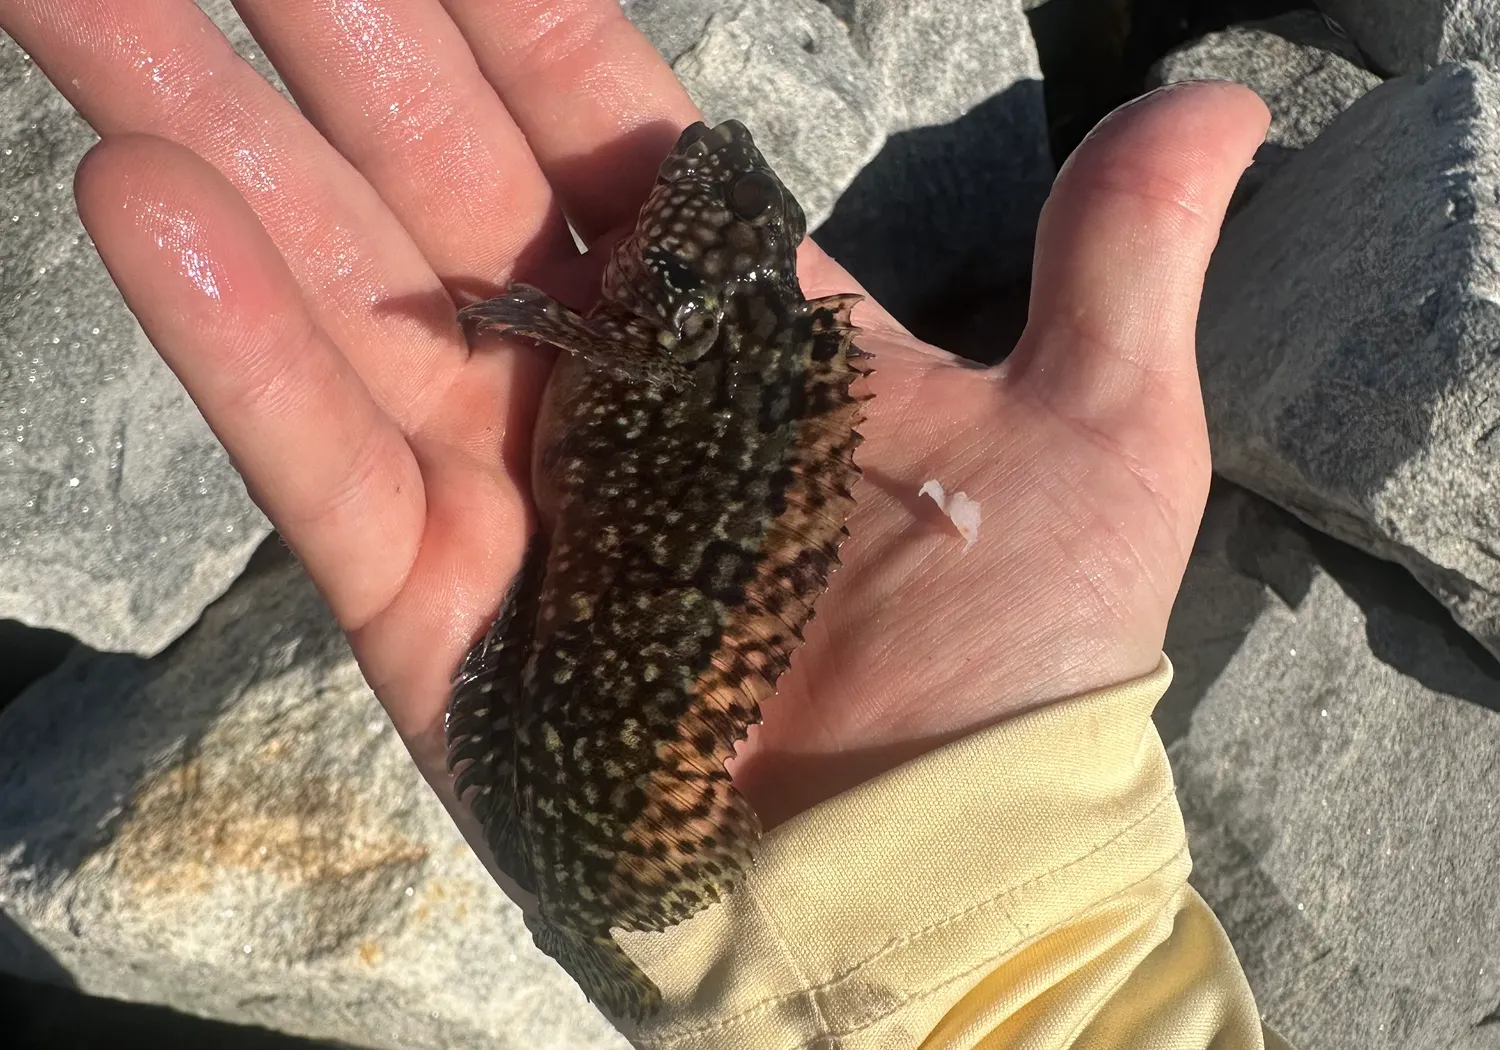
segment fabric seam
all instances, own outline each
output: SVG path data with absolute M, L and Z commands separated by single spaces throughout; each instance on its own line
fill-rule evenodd
M 1013 884 L 915 930 L 895 938 L 864 959 L 814 986 L 760 1000 L 732 1017 L 677 1032 L 651 1044 L 658 1047 L 671 1047 L 695 1036 L 730 1028 L 773 1007 L 806 996 L 815 996 L 848 980 L 870 966 L 901 949 L 912 945 L 941 929 L 981 911 L 995 907 L 1022 890 L 1062 873 L 1112 847 L 1155 815 L 1169 799 L 1175 799 L 1175 790 L 1168 788 L 1139 816 L 1103 842 L 1065 862 L 1018 883 Z M 1178 848 L 1151 873 L 1111 894 L 1104 901 L 1112 900 L 1121 893 L 1153 877 L 1180 857 L 1187 846 L 1183 835 Z M 897 1006 L 904 1005 L 972 972 L 972 968 L 964 973 L 942 981 L 923 991 L 907 995 Z M 1043 935 L 1097 905 L 1100 901 L 1076 912 L 1035 935 Z M 888 1012 L 842 1034 L 849 1035 L 881 1020 L 893 1011 Z M 1022 940 L 975 967 L 980 968 L 1026 941 Z M 772 924 L 782 950 L 790 958 L 790 950 L 780 938 L 780 930 Z M 837 1033 L 823 1032 L 817 1038 L 837 1037 Z M 757 909 L 765 913 L 757 899 Z M 812 1045 L 804 1042 L 799 1047 Z M 821 1016 L 821 1007 L 815 1010 Z
M 816 1026 L 825 1030 L 831 1028 L 825 1015 L 819 1000 L 819 987 L 809 987 L 806 972 L 798 960 L 774 915 L 770 909 L 765 906 L 758 893 L 752 892 L 750 896 L 755 909 L 759 913 L 774 936 L 776 944 L 788 966 L 794 973 L 799 983 L 806 987 L 803 993 L 812 1010 Z M 837 1050 L 831 1046 L 828 1050 Z

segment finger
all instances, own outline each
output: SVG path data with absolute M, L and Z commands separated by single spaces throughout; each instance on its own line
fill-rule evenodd
M 1185 403 L 1201 416 L 1194 351 L 1194 333 L 1204 273 L 1235 184 L 1262 139 L 1269 119 L 1265 106 L 1249 89 L 1226 83 L 1181 84 L 1150 95 L 1113 113 L 1077 148 L 1060 173 L 1039 222 L 1028 330 L 1005 367 L 1007 378 L 1058 411 L 1103 433 L 1150 418 L 1175 418 L 1173 407 Z
M 653 182 L 658 166 L 684 127 L 702 116 L 657 51 L 623 14 L 617 0 L 441 0 L 471 46 L 483 74 L 494 87 L 525 136 L 536 160 L 559 195 L 564 211 L 586 242 L 633 221 Z
M 180 146 L 143 135 L 104 138 L 82 161 L 75 182 L 80 215 L 124 297 L 168 365 L 174 370 L 235 462 L 256 501 L 302 560 L 342 624 L 356 629 L 392 602 L 416 556 L 423 532 L 425 497 L 417 462 L 398 427 L 381 412 L 350 365 L 324 335 L 306 308 L 293 275 L 244 200 L 210 165 Z
M 441 6 L 433 0 L 387 0 L 380 4 L 289 4 L 276 0 L 239 0 L 237 6 L 306 116 L 378 191 L 440 275 L 462 284 L 467 277 L 503 284 L 519 256 L 569 256 L 577 254 L 546 181 L 533 159 L 522 134 L 475 63 L 473 55 Z
M 50 79 L 101 135 L 144 131 L 182 144 L 214 165 L 251 205 L 305 292 L 307 304 L 319 326 L 345 351 L 379 405 L 403 424 L 414 425 L 433 411 L 428 399 L 444 385 L 434 379 L 462 363 L 467 353 L 447 296 L 421 254 L 374 191 L 268 83 L 234 53 L 223 36 L 191 0 L 52 0 L 0 0 L 0 25 L 29 51 Z

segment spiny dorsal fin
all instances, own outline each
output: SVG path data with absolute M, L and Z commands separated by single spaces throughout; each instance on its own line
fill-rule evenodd
M 858 297 L 841 296 L 812 313 L 819 337 L 836 343 L 834 353 L 808 362 L 809 404 L 821 410 L 797 422 L 783 511 L 768 525 L 761 549 L 765 552 L 739 601 L 734 602 L 709 667 L 700 675 L 676 738 L 658 747 L 659 763 L 643 785 L 647 809 L 636 826 L 635 849 L 621 857 L 614 884 L 622 928 L 652 930 L 675 924 L 728 894 L 741 878 L 760 833 L 759 819 L 734 786 L 723 765 L 760 715 L 760 703 L 771 696 L 838 561 L 837 550 L 848 534 L 843 525 L 853 505 L 852 488 L 860 473 L 852 460 L 861 405 L 849 393 L 850 382 L 857 377 L 848 362 L 848 311 Z

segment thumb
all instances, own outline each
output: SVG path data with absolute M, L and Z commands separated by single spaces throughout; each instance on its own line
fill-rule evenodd
M 1199 491 L 1177 493 L 1190 541 L 1208 481 L 1207 440 L 1195 360 L 1195 327 L 1204 274 L 1236 182 L 1262 140 L 1270 118 L 1265 106 L 1249 89 L 1231 83 L 1183 83 L 1155 91 L 1115 111 L 1091 133 L 1064 164 L 1040 218 L 1027 332 L 1004 365 L 1006 381 L 1022 394 L 1152 470 L 1197 478 Z

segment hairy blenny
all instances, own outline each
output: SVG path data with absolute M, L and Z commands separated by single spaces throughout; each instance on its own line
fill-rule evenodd
M 533 451 L 533 489 L 542 525 L 490 631 L 467 655 L 454 678 L 446 732 L 457 793 L 468 798 L 499 867 L 538 901 L 526 918 L 538 946 L 562 965 L 595 1003 L 617 1017 L 640 1020 L 660 1006 L 660 991 L 614 942 L 610 930 L 664 930 L 731 892 L 749 861 L 761 826 L 724 767 L 785 668 L 834 566 L 852 505 L 862 400 L 849 389 L 861 374 L 850 313 L 859 296 L 802 297 L 794 254 L 807 229 L 803 211 L 760 154 L 743 123 L 688 126 L 663 164 L 634 229 L 612 250 L 597 307 L 582 315 L 524 284 L 460 311 L 465 320 L 562 348 L 543 400 Z

